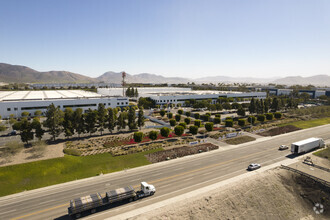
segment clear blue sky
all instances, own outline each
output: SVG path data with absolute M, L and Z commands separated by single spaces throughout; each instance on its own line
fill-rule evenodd
M 319 74 L 330 74 L 330 0 L 193 0 L 45 0 L 0 0 L 0 62 L 28 66 L 39 71 L 65 70 L 93 77 L 97 77 L 107 71 L 125 71 L 132 74 L 147 73 L 194 78 L 221 75 L 229 76 L 270 77 L 296 75 L 307 76 Z

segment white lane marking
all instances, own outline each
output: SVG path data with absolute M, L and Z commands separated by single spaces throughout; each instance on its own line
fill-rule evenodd
M 184 167 L 179 167 L 181 168 L 172 169 L 175 170 L 180 170 L 186 168 Z
M 202 175 L 208 175 L 212 173 L 215 173 L 213 172 L 209 172 L 201 174 Z
M 15 209 L 12 210 L 0 213 L 0 215 L 12 212 L 15 212 L 17 210 Z
M 44 202 L 40 202 L 39 204 L 43 204 L 48 203 L 56 200 L 54 198 L 53 200 L 49 200 Z
M 182 180 L 184 181 L 188 181 L 194 179 L 194 177 L 189 178 Z
M 160 172 L 152 175 L 155 176 L 162 175 L 164 173 Z
M 157 186 L 157 190 L 159 188 L 163 188 L 169 186 L 170 185 L 174 185 L 172 184 L 165 184 L 167 185 Z

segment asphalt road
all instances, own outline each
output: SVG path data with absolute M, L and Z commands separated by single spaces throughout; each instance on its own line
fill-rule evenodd
M 131 185 L 138 189 L 140 181 L 145 181 L 154 185 L 157 191 L 155 195 L 138 201 L 102 210 L 92 215 L 86 216 L 85 219 L 102 219 L 113 216 L 170 198 L 241 174 L 245 173 L 248 165 L 253 162 L 259 163 L 263 166 L 272 164 L 281 160 L 289 158 L 290 150 L 278 151 L 279 144 L 285 144 L 289 145 L 293 142 L 311 137 L 323 137 L 325 140 L 330 139 L 330 125 L 294 132 L 272 138 L 266 138 L 249 144 L 245 144 L 239 147 L 226 146 L 212 152 L 202 153 L 197 155 L 132 169 L 107 175 L 101 176 L 40 189 L 5 197 L 0 198 L 0 219 L 70 219 L 67 215 L 67 208 L 71 199 L 97 192 L 103 194 L 108 190 L 129 185 Z

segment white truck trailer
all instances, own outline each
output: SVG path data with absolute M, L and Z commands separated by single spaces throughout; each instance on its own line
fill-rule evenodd
M 316 148 L 322 147 L 324 146 L 324 142 L 322 138 L 310 138 L 297 142 L 291 144 L 291 150 L 292 154 L 299 154 L 304 153 Z

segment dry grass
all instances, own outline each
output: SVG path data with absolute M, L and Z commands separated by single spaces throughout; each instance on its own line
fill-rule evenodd
M 241 137 L 237 137 L 225 140 L 225 141 L 227 144 L 236 145 L 252 141 L 256 140 L 256 138 L 248 136 L 239 136 Z

